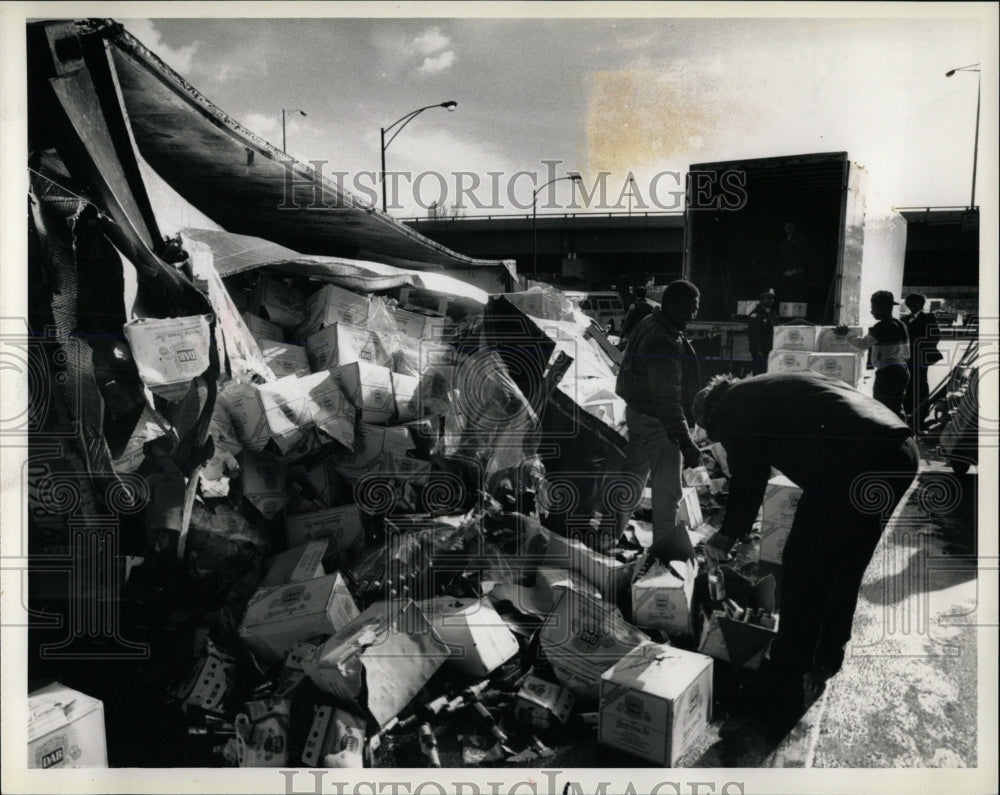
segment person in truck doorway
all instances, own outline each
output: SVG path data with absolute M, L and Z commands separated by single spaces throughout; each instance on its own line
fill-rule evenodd
M 876 371 L 873 389 L 873 397 L 900 417 L 904 417 L 904 398 L 909 380 L 908 364 L 910 359 L 909 339 L 905 325 L 893 316 L 893 307 L 898 305 L 891 291 L 874 292 L 871 297 L 871 314 L 878 322 L 869 329 L 868 334 L 862 337 L 850 333 L 847 325 L 836 326 L 837 335 L 846 336 L 847 343 L 861 350 L 871 350 L 871 359 Z
M 700 372 L 695 352 L 684 333 L 687 324 L 697 316 L 701 294 L 694 284 L 685 280 L 676 280 L 665 287 L 660 306 L 638 321 L 631 332 L 616 383 L 616 393 L 627 402 L 626 421 L 629 437 L 622 474 L 627 486 L 638 488 L 633 504 L 618 512 L 616 530 L 623 531 L 633 510 L 638 506 L 647 479 L 651 478 L 653 533 L 651 552 L 664 561 L 692 559 L 694 551 L 685 529 L 675 524 L 678 503 L 682 495 L 681 467 L 698 467 L 701 462 L 700 452 L 694 443 L 691 434 L 694 424 L 692 401 L 700 386 Z
M 767 290 L 761 294 L 757 305 L 750 313 L 748 317 L 748 338 L 752 361 L 752 373 L 756 375 L 766 372 L 769 354 L 773 348 L 773 335 L 776 318 L 772 310 L 775 303 L 776 297 L 773 290 Z

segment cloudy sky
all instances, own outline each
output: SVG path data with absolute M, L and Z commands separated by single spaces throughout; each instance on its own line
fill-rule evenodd
M 532 186 L 570 170 L 580 171 L 589 185 L 607 171 L 607 203 L 618 202 L 630 172 L 636 176 L 634 202 L 668 204 L 677 181 L 656 174 L 685 171 L 689 163 L 822 151 L 844 151 L 869 169 L 871 190 L 890 206 L 963 205 L 969 201 L 978 75 L 964 72 L 946 80 L 945 71 L 986 59 L 994 69 L 996 32 L 955 4 L 946 17 L 916 5 L 908 18 L 750 19 L 413 18 L 351 19 L 117 19 L 225 111 L 280 148 L 282 107 L 307 111 L 287 117 L 288 152 L 300 158 L 321 160 L 370 186 L 371 178 L 359 174 L 379 170 L 379 130 L 414 108 L 450 100 L 459 102 L 456 110 L 430 109 L 409 125 L 388 149 L 388 169 L 445 176 L 421 180 L 419 195 L 409 182 L 400 186 L 398 216 L 422 214 L 444 185 L 446 204 L 455 204 L 456 172 L 475 172 L 485 181 L 474 193 L 485 209 L 464 200 L 466 214 L 529 211 Z M 984 105 L 979 174 L 995 164 L 995 104 Z M 555 203 L 567 204 L 569 183 L 561 182 Z M 992 74 L 984 74 L 984 86 L 994 85 Z M 511 178 L 521 170 L 538 177 Z

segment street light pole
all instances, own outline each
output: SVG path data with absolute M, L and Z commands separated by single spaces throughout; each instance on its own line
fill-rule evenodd
M 946 73 L 945 77 L 951 77 L 958 72 L 973 72 L 977 73 L 977 102 L 974 145 L 974 152 L 972 176 L 972 184 L 969 210 L 975 209 L 975 198 L 978 155 L 978 144 L 980 120 L 981 96 L 981 76 L 980 63 L 969 65 L 950 70 Z
M 445 102 L 422 107 L 408 113 L 387 127 L 380 128 L 381 148 L 381 167 L 382 197 L 382 211 L 387 212 L 387 199 L 385 179 L 386 167 L 385 151 L 403 128 L 418 115 L 426 110 L 439 107 L 444 108 L 450 112 L 456 109 L 458 102 L 450 100 Z M 386 142 L 386 134 L 395 128 L 400 125 L 388 140 Z
M 533 248 L 533 276 L 537 278 L 538 270 L 537 222 L 537 196 L 542 189 L 555 182 L 567 179 L 577 182 L 581 181 L 582 177 L 579 173 L 570 173 L 565 176 L 555 178 L 545 183 L 533 191 L 532 216 Z
M 286 115 L 289 113 L 297 113 L 306 118 L 307 113 L 300 109 L 286 109 L 282 108 L 282 152 L 287 154 L 286 139 Z

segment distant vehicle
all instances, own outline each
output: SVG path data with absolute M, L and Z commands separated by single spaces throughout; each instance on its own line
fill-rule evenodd
M 594 292 L 566 292 L 565 295 L 584 313 L 596 321 L 598 325 L 608 333 L 616 333 L 620 331 L 626 312 L 625 308 L 619 294 L 613 291 L 596 291 Z

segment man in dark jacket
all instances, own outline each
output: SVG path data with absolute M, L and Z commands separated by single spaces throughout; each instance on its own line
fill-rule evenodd
M 924 311 L 926 299 L 922 294 L 912 293 L 903 300 L 910 311 L 905 323 L 909 339 L 910 356 L 908 361 L 909 381 L 904 401 L 905 409 L 910 418 L 910 424 L 916 434 L 922 432 L 927 411 L 926 403 L 929 396 L 928 374 L 927 367 L 939 361 L 943 358 L 936 346 L 941 334 L 935 313 Z
M 682 494 L 681 466 L 694 467 L 700 465 L 700 454 L 692 439 L 689 426 L 693 427 L 693 399 L 700 386 L 700 375 L 695 352 L 684 334 L 685 327 L 698 313 L 700 294 L 695 284 L 679 279 L 665 287 L 661 305 L 637 323 L 630 336 L 617 379 L 616 392 L 627 402 L 626 421 L 629 435 L 624 472 L 631 485 L 645 484 L 651 476 L 654 552 L 665 560 L 687 560 L 695 554 L 685 531 L 675 526 L 677 507 Z M 618 514 L 618 529 L 622 530 L 632 512 L 638 505 L 637 500 Z
M 769 355 L 773 347 L 773 332 L 776 321 L 775 316 L 772 311 L 776 296 L 772 289 L 761 294 L 758 304 L 750 313 L 748 319 L 748 335 L 749 347 L 752 358 L 752 369 L 754 374 L 766 373 Z
M 722 528 L 705 546 L 705 555 L 713 560 L 724 560 L 734 542 L 748 536 L 761 505 L 773 466 L 803 490 L 789 535 L 783 548 L 778 635 L 771 647 L 769 666 L 776 680 L 794 688 L 787 696 L 802 699 L 804 677 L 820 682 L 840 669 L 849 639 L 861 581 L 887 522 L 917 473 L 919 454 L 908 426 L 886 407 L 839 381 L 813 373 L 772 373 L 738 381 L 729 376 L 717 376 L 695 398 L 697 423 L 725 447 L 731 477 L 729 496 Z
M 629 308 L 622 325 L 621 333 L 622 339 L 627 338 L 631 332 L 642 318 L 653 312 L 653 307 L 646 298 L 647 290 L 645 286 L 638 286 L 636 290 L 635 300 Z

